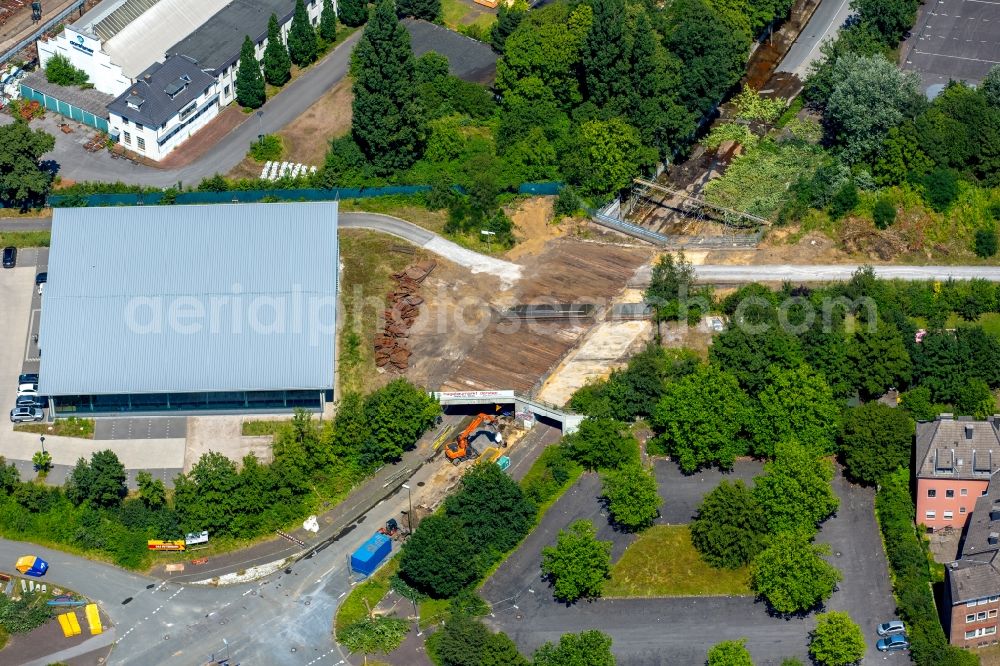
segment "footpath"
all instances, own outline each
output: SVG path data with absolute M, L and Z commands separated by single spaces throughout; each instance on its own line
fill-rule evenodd
M 400 461 L 382 467 L 371 477 L 350 492 L 346 498 L 326 512 L 316 517 L 321 529 L 316 534 L 300 527 L 283 537 L 278 536 L 245 549 L 229 553 L 211 556 L 205 565 L 191 565 L 190 560 L 198 558 L 197 551 L 191 551 L 183 572 L 168 572 L 163 564 L 155 567 L 149 574 L 176 583 L 194 583 L 243 572 L 254 567 L 260 567 L 277 562 L 298 559 L 326 546 L 354 529 L 354 524 L 373 507 L 398 491 L 421 467 L 435 456 L 434 443 L 448 427 L 458 423 L 463 417 L 445 415 L 441 424 L 428 431 L 418 442 L 414 449 L 405 453 Z

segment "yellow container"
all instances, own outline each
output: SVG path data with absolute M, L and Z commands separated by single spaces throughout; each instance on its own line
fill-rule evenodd
M 102 633 L 103 629 L 98 609 L 96 604 L 88 604 L 85 608 L 85 613 L 89 626 L 91 634 L 96 635 Z

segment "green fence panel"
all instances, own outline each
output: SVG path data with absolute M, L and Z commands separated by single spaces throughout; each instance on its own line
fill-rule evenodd
M 565 184 L 558 182 L 541 182 L 539 183 L 524 183 L 519 186 L 518 190 L 519 194 L 546 195 L 557 195 Z

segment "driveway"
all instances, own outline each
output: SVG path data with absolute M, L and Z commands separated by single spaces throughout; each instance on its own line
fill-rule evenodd
M 540 578 L 541 549 L 555 542 L 558 531 L 577 518 L 591 518 L 598 528 L 598 538 L 613 540 L 612 561 L 616 560 L 633 536 L 614 533 L 596 500 L 601 488 L 596 475 L 586 474 L 552 506 L 534 532 L 483 586 L 482 596 L 494 605 L 494 614 L 487 620 L 495 629 L 507 632 L 526 655 L 548 641 L 557 641 L 561 634 L 596 628 L 613 636 L 613 651 L 621 665 L 702 664 L 708 649 L 718 641 L 745 638 L 757 665 L 778 664 L 787 657 L 796 657 L 808 664 L 808 633 L 815 627 L 815 615 L 789 619 L 771 617 L 764 604 L 747 597 L 717 597 L 605 600 L 567 605 L 554 601 L 549 586 Z M 847 611 L 864 631 L 869 645 L 868 658 L 875 658 L 873 625 L 894 616 L 894 603 L 888 581 L 888 570 L 874 518 L 873 491 L 848 484 L 839 474 L 833 483 L 841 502 L 840 512 L 824 524 L 817 541 L 830 544 L 834 552 L 831 559 L 844 575 L 844 581 L 829 603 L 829 609 Z M 691 508 L 724 477 L 718 471 L 684 477 L 667 461 L 657 461 L 656 474 L 666 501 L 664 519 L 691 516 Z M 731 478 L 751 478 L 756 472 L 755 463 L 740 463 Z M 886 663 L 908 664 L 907 655 L 890 655 Z
M 823 0 L 775 71 L 795 74 L 802 80 L 807 75 L 811 64 L 822 57 L 820 50 L 822 43 L 835 38 L 837 33 L 851 14 L 850 0 Z

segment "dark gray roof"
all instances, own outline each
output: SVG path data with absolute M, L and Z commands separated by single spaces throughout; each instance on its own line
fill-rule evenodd
M 214 15 L 192 33 L 167 50 L 167 54 L 183 54 L 197 61 L 203 69 L 217 73 L 238 61 L 243 40 L 248 35 L 255 43 L 266 36 L 268 21 L 272 13 L 277 16 L 280 24 L 287 22 L 294 12 L 295 0 L 235 0 Z
M 413 52 L 418 57 L 428 52 L 433 51 L 447 58 L 450 65 L 450 73 L 466 81 L 485 84 L 491 83 L 495 77 L 497 56 L 489 45 L 443 27 L 421 20 L 407 19 L 402 22 L 410 34 Z
M 117 114 L 151 127 L 159 127 L 183 108 L 202 94 L 216 79 L 202 71 L 195 61 L 183 56 L 171 56 L 163 63 L 154 63 L 120 96 L 107 106 L 108 110 Z M 138 110 L 128 106 L 129 100 L 139 104 Z M 181 88 L 172 98 L 166 91 Z
M 988 480 L 992 474 L 1000 469 L 1000 419 L 990 416 L 987 421 L 975 421 L 967 417 L 953 418 L 949 415 L 943 415 L 934 421 L 917 423 L 916 442 L 917 478 L 977 479 Z
M 74 86 L 62 86 L 48 82 L 43 70 L 39 69 L 26 75 L 21 79 L 20 83 L 40 92 L 70 104 L 76 107 L 100 117 L 107 118 L 107 106 L 115 97 L 91 88 L 84 89 Z
M 1000 550 L 1000 484 L 997 480 L 997 475 L 993 475 L 986 494 L 977 498 L 974 510 L 968 521 L 960 557 L 967 557 Z
M 1000 563 L 997 550 L 975 558 L 964 558 L 948 565 L 946 569 L 951 596 L 950 600 L 953 605 L 984 597 L 1000 595 Z

